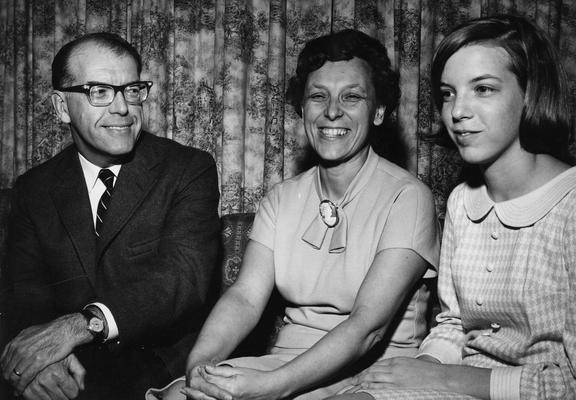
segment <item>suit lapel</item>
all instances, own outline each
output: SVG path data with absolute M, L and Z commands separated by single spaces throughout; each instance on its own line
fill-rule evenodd
M 159 158 L 146 137 L 148 134 L 142 133 L 143 137 L 138 144 L 132 159 L 123 165 L 120 171 L 111 199 L 101 235 L 97 243 L 97 255 L 96 262 L 98 263 L 103 253 L 110 243 L 122 228 L 130 219 L 133 214 L 144 200 L 159 178 L 159 169 L 155 168 L 159 161 Z
M 61 221 L 68 233 L 84 270 L 93 283 L 95 279 L 95 261 L 96 249 L 91 208 L 84 178 L 76 150 L 72 146 L 64 151 L 68 152 L 63 158 L 59 167 L 55 182 L 51 190 L 51 195 Z

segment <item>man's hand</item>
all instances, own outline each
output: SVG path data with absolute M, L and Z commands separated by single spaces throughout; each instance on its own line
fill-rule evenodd
M 24 390 L 37 375 L 41 371 L 50 365 L 62 360 L 72 353 L 73 349 L 80 344 L 88 343 L 93 340 L 91 334 L 87 331 L 85 318 L 80 314 L 69 314 L 42 325 L 37 325 L 24 329 L 10 342 L 6 346 L 0 358 L 0 367 L 2 371 L 2 376 L 11 383 L 17 394 L 22 394 Z
M 22 395 L 25 400 L 67 400 L 76 398 L 81 390 L 84 390 L 84 379 L 86 372 L 84 368 L 73 353 L 63 360 L 50 365 L 40 372 L 34 379 L 25 389 Z

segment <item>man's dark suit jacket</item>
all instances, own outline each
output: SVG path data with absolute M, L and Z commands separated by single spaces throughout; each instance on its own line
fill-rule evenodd
M 144 364 L 138 354 L 149 351 L 148 357 L 159 357 L 172 376 L 180 376 L 184 371 L 186 357 L 203 319 L 215 268 L 218 245 L 219 219 L 217 210 L 219 198 L 218 181 L 215 164 L 210 154 L 143 132 L 131 159 L 122 166 L 115 187 L 100 239 L 96 240 L 88 194 L 76 148 L 71 145 L 55 157 L 21 176 L 15 186 L 3 283 L 4 314 L 2 321 L 12 337 L 25 327 L 49 321 L 64 314 L 77 312 L 90 302 L 101 302 L 111 310 L 119 329 L 118 341 L 99 347 L 95 356 L 94 344 L 78 351 L 81 363 L 88 363 L 88 377 L 97 373 L 89 369 L 97 358 L 117 360 L 129 358 L 135 363 Z

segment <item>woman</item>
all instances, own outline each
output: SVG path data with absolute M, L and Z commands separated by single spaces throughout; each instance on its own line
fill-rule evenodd
M 571 168 L 567 161 L 571 115 L 566 104 L 565 76 L 549 41 L 541 30 L 521 17 L 498 16 L 473 20 L 456 29 L 441 42 L 432 63 L 433 94 L 448 134 L 466 163 L 476 166 L 480 177 L 459 185 L 449 197 L 439 273 L 439 294 L 443 310 L 437 317 L 438 324 L 422 344 L 419 359 L 398 358 L 379 362 L 358 378 L 370 394 L 343 396 L 338 399 L 442 399 L 461 398 L 500 399 L 576 399 L 576 168 Z
M 320 159 L 319 165 L 274 187 L 261 201 L 238 279 L 216 304 L 189 356 L 185 389 L 182 382 L 172 386 L 173 398 L 216 399 L 321 399 L 350 387 L 353 372 L 380 357 L 414 355 L 426 331 L 425 314 L 429 293 L 422 279 L 425 274 L 433 275 L 439 253 L 437 224 L 432 196 L 427 187 L 406 171 L 376 155 L 367 143 L 372 127 L 380 126 L 396 106 L 399 95 L 397 75 L 392 71 L 385 49 L 380 42 L 358 31 L 348 30 L 311 40 L 299 56 L 296 76 L 291 82 L 289 97 L 303 119 L 305 130 L 311 146 Z M 286 300 L 285 321 L 271 354 L 223 361 L 255 326 L 275 286 Z

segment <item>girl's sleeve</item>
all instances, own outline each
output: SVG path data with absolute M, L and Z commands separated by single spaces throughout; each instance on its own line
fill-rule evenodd
M 460 317 L 460 310 L 452 275 L 452 263 L 455 246 L 455 226 L 453 218 L 462 214 L 463 210 L 456 209 L 462 204 L 459 200 L 461 192 L 456 191 L 449 197 L 443 233 L 440 259 L 438 283 L 438 295 L 442 311 L 436 316 L 437 324 L 423 341 L 417 356 L 429 355 L 446 364 L 460 364 L 462 359 L 462 350 L 465 338 Z
M 576 399 L 576 205 L 567 221 L 560 221 L 565 224 L 563 242 L 563 254 L 559 255 L 564 258 L 564 263 L 567 274 L 568 294 L 564 314 L 564 325 L 562 337 L 564 351 L 555 362 L 545 362 L 537 364 L 523 365 L 520 382 L 520 399 Z M 562 323 L 556 320 L 549 323 Z M 541 316 L 546 319 L 546 313 Z

